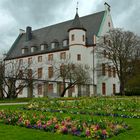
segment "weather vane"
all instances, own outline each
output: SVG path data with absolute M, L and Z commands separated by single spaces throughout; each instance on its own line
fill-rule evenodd
M 77 0 L 76 12 L 77 13 L 78 13 L 78 9 L 79 3 Z

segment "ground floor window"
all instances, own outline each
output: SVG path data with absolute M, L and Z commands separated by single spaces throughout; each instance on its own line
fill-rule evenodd
M 113 94 L 117 93 L 116 92 L 116 84 L 113 84 Z
M 48 84 L 48 93 L 53 93 L 53 84 Z
M 42 95 L 42 85 L 40 84 L 38 84 L 38 95 Z
M 106 95 L 106 83 L 102 83 L 102 95 Z

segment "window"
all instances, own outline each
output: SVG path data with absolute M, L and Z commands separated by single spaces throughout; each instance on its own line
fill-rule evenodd
M 103 53 L 103 54 L 106 59 L 107 54 L 106 50 L 104 50 Z
M 42 56 L 38 56 L 38 62 L 42 62 Z
M 117 93 L 116 92 L 116 86 L 117 85 L 113 84 L 113 94 Z
M 28 78 L 31 79 L 32 77 L 32 69 L 28 69 Z
M 108 77 L 111 77 L 111 66 L 108 66 Z
M 48 61 L 52 61 L 53 59 L 53 54 L 49 54 L 48 57 Z
M 53 67 L 49 67 L 48 70 L 48 77 L 51 78 L 53 77 Z
M 48 93 L 53 93 L 53 84 L 48 84 Z
M 108 21 L 108 26 L 111 27 L 111 23 L 109 22 Z
M 106 95 L 106 83 L 102 83 L 102 95 Z
M 77 54 L 77 60 L 80 61 L 81 59 L 81 54 Z
M 38 78 L 42 78 L 42 70 L 43 72 L 42 68 L 38 68 Z
M 61 54 L 60 52 L 60 59 L 66 59 L 66 52 L 62 52 Z
M 31 52 L 33 53 L 35 51 L 35 47 L 31 47 Z
M 104 75 L 105 77 L 106 73 L 106 68 L 105 64 L 102 64 L 102 75 Z
M 18 77 L 21 79 L 23 78 L 23 72 L 24 71 L 20 70 L 19 71 Z
M 112 53 L 108 52 L 108 59 L 111 59 L 111 54 Z
M 106 37 L 104 35 L 104 44 L 106 44 Z
M 64 40 L 63 42 L 63 46 L 68 46 L 68 40 Z
M 64 89 L 64 84 L 62 82 L 60 85 L 60 92 L 62 93 Z
M 116 71 L 114 66 L 113 68 L 113 76 L 115 79 L 116 75 Z
M 45 50 L 45 44 L 41 44 L 41 51 Z
M 75 92 L 75 86 L 71 86 L 73 87 L 69 88 L 70 93 L 71 92 Z
M 42 95 L 43 91 L 42 93 L 42 85 L 40 84 L 38 84 L 38 95 Z
M 71 36 L 71 41 L 74 41 L 75 39 L 75 37 L 73 33 Z
M 23 63 L 23 59 L 19 59 L 19 65 L 22 65 Z
M 26 49 L 22 48 L 22 54 L 25 54 L 25 50 Z
M 32 58 L 30 58 L 32 57 L 28 58 L 28 64 L 31 64 L 32 62 Z
M 54 49 L 55 47 L 55 43 L 53 43 L 55 42 L 51 43 L 51 48 Z
M 85 41 L 85 36 L 83 34 L 82 39 L 84 43 Z
M 111 42 L 112 41 L 108 40 L 108 45 L 111 46 Z
M 60 68 L 60 75 L 63 75 L 64 73 L 63 74 L 64 70 L 64 65 L 61 65 Z

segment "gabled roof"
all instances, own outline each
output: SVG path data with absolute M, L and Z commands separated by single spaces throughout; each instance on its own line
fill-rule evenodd
M 63 40 L 68 39 L 68 29 L 72 27 L 71 26 L 72 24 L 76 25 L 80 23 L 74 23 L 73 19 L 68 21 L 64 22 L 53 25 L 39 29 L 32 31 L 32 38 L 30 41 L 26 41 L 26 35 L 25 33 L 18 36 L 18 37 L 12 46 L 7 55 L 6 59 L 12 59 L 20 57 L 29 56 L 31 55 L 45 53 L 54 51 L 59 50 L 68 49 L 68 46 L 64 48 L 62 44 Z M 101 12 L 96 13 L 82 17 L 79 19 L 83 26 L 86 30 L 87 32 L 87 45 L 89 45 L 93 44 L 93 35 L 97 35 L 99 31 L 104 15 L 105 11 L 101 11 Z M 33 46 L 37 46 L 38 48 L 36 52 L 34 54 L 29 51 L 29 52 L 23 55 L 21 49 L 25 47 L 26 45 L 29 49 L 30 50 L 32 45 Z M 60 45 L 56 48 L 55 48 L 52 50 L 50 46 L 54 39 L 58 40 L 59 44 Z M 39 49 L 40 45 L 44 42 L 46 42 L 48 45 L 49 46 L 47 50 L 42 51 Z M 77 16 L 76 17 L 77 19 Z

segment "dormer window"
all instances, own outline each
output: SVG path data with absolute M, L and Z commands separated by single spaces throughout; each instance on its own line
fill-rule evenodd
M 63 46 L 65 46 L 63 47 L 68 46 L 68 40 L 63 40 Z
M 37 47 L 33 46 L 31 48 L 31 53 L 35 52 L 36 48 Z
M 22 48 L 22 54 L 23 54 L 27 53 L 28 49 L 29 48 Z
M 54 49 L 55 47 L 55 42 L 51 43 L 51 48 Z
M 54 49 L 54 48 L 59 46 L 59 42 L 56 40 L 54 40 L 51 44 L 51 48 Z
M 45 44 L 41 44 L 40 47 L 41 51 L 44 51 L 47 47 L 49 45 Z

